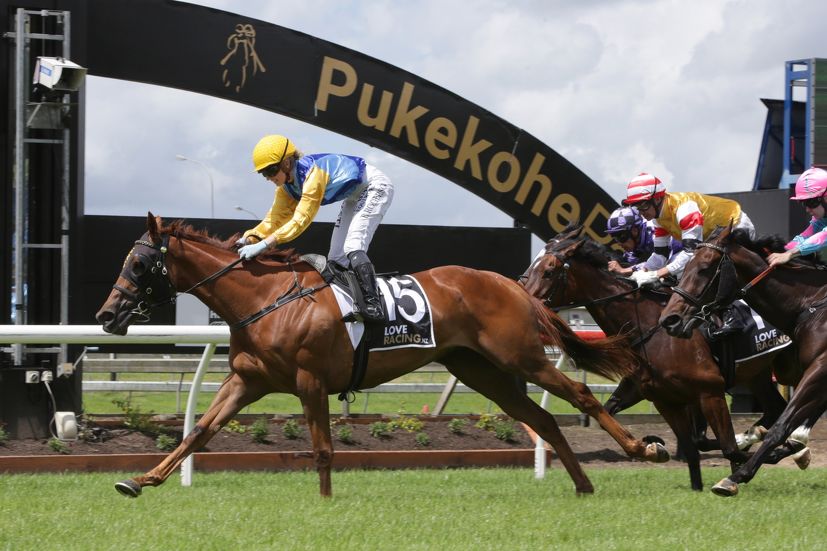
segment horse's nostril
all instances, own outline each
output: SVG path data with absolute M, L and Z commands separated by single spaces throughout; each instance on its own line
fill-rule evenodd
M 113 320 L 114 318 L 114 313 L 108 310 L 102 310 L 96 315 L 96 319 L 100 324 L 104 324 Z
M 664 328 L 668 328 L 675 327 L 679 320 L 679 316 L 673 314 L 666 317 L 662 320 L 661 324 Z

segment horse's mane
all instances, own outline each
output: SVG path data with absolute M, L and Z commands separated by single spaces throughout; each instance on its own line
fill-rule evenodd
M 753 241 L 746 230 L 738 228 L 732 231 L 730 238 L 733 242 L 744 248 L 749 250 L 758 255 L 765 260 L 770 253 L 777 252 L 784 252 L 787 241 L 777 234 L 772 234 L 758 237 Z M 793 263 L 804 266 L 823 270 L 825 266 L 816 255 L 810 255 L 803 257 L 798 257 L 792 260 Z M 717 227 L 706 241 L 710 241 L 718 237 L 725 228 Z
M 236 241 L 240 238 L 241 234 L 237 233 L 225 240 L 209 235 L 206 229 L 197 229 L 179 219 L 165 225 L 161 223 L 158 228 L 159 235 L 169 235 L 179 238 L 207 244 L 229 251 L 234 251 Z M 263 253 L 261 257 L 275 260 L 281 262 L 293 262 L 298 260 L 298 255 L 292 247 L 287 249 L 276 249 Z
M 579 241 L 583 235 L 583 227 L 581 224 L 574 222 L 570 222 L 564 229 L 559 232 L 557 236 L 548 241 L 545 247 L 546 252 L 553 252 L 553 250 L 565 248 Z
M 606 269 L 609 261 L 617 259 L 618 255 L 611 249 L 594 240 L 583 232 L 583 225 L 575 223 L 571 223 L 563 229 L 557 237 L 549 241 L 546 247 L 546 252 L 551 252 L 564 249 L 575 243 L 582 242 L 582 244 L 574 254 L 598 268 Z
M 758 237 L 755 241 L 751 240 L 747 231 L 743 229 L 734 230 L 732 237 L 733 241 L 743 247 L 752 251 L 765 259 L 770 253 L 777 252 L 784 252 L 786 241 L 782 239 L 780 235 L 776 234 Z
M 578 250 L 576 254 L 596 267 L 606 269 L 609 261 L 614 259 L 615 257 L 609 248 L 601 244 L 587 236 L 583 236 L 583 243 Z

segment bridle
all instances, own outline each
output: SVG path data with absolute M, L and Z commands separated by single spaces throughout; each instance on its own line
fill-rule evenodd
M 187 294 L 194 290 L 223 276 L 244 259 L 239 258 L 181 292 L 177 292 L 169 277 L 169 271 L 165 263 L 165 257 L 168 250 L 169 234 L 163 234 L 159 245 L 147 240 L 137 240 L 134 247 L 127 256 L 120 275 L 139 290 L 135 293 L 117 284 L 112 287 L 134 301 L 137 305 L 130 312 L 136 318 L 136 323 L 145 323 L 150 321 L 150 310 L 174 302 L 179 294 Z M 327 286 L 328 282 L 312 287 L 302 287 L 292 262 L 287 262 L 293 273 L 292 285 L 272 303 L 263 307 L 258 311 L 230 325 L 230 329 L 239 329 L 251 324 L 288 303 L 312 294 Z M 129 259 L 133 255 L 144 261 L 139 263 L 130 263 Z M 147 253 L 141 250 L 136 250 L 137 245 L 155 251 Z M 150 267 L 139 272 L 135 271 L 135 266 Z
M 543 301 L 544 305 L 556 312 L 562 310 L 589 306 L 606 302 L 610 302 L 634 293 L 640 289 L 635 288 L 612 295 L 578 303 L 565 303 L 564 299 L 568 281 L 568 272 L 570 268 L 570 264 L 556 253 L 550 252 L 546 255 L 552 255 L 562 268 L 557 271 L 556 266 L 552 269 L 546 269 L 543 275 L 543 279 L 548 279 L 552 280 L 551 286 Z M 561 300 L 561 306 L 553 306 L 554 302 L 553 299 L 559 292 Z
M 570 303 L 566 304 L 563 300 L 567 286 L 570 264 L 554 252 L 547 252 L 546 255 L 552 255 L 562 269 L 557 270 L 556 266 L 545 270 L 542 277 L 549 280 L 554 276 L 551 287 L 542 303 L 548 308 L 556 312 L 562 310 L 590 306 L 615 301 L 623 297 L 639 292 L 640 288 L 636 286 L 626 291 L 607 296 L 578 303 Z M 648 342 L 661 327 L 659 323 L 644 332 L 640 327 L 640 316 L 635 303 L 635 312 L 638 319 L 637 325 L 640 335 L 630 343 L 631 348 L 635 348 Z M 560 291 L 561 306 L 553 306 L 553 299 Z M 647 349 L 643 348 L 645 355 Z
M 708 321 L 713 314 L 728 306 L 741 295 L 745 294 L 748 289 L 758 281 L 755 280 L 742 289 L 736 289 L 737 276 L 733 262 L 728 253 L 727 249 L 713 243 L 703 242 L 698 244 L 696 248 L 708 248 L 720 253 L 721 257 L 715 272 L 698 295 L 694 296 L 684 289 L 677 285 L 671 289 L 686 301 L 698 309 L 698 313 L 693 316 L 703 321 Z M 714 301 L 707 303 L 703 303 L 703 298 L 709 292 L 716 280 L 718 280 L 718 289 Z
M 559 292 L 562 304 L 564 303 L 565 293 L 568 282 L 568 271 L 571 265 L 555 253 L 545 253 L 551 255 L 559 264 L 560 269 L 556 270 L 557 266 L 544 270 L 542 278 L 551 280 L 551 285 L 548 292 L 543 299 L 543 303 L 546 307 L 551 309 L 556 312 L 563 309 L 567 309 L 573 307 L 568 305 L 558 306 L 553 306 L 554 302 L 553 299 Z
M 120 276 L 137 288 L 137 293 L 115 283 L 112 287 L 134 301 L 137 305 L 129 312 L 138 318 L 134 322 L 145 323 L 150 321 L 150 310 L 176 301 L 178 295 L 188 293 L 220 277 L 225 274 L 242 261 L 241 257 L 182 292 L 177 292 L 169 277 L 169 271 L 165 263 L 165 259 L 169 243 L 169 234 L 163 234 L 159 245 L 146 240 L 136 240 L 133 247 L 127 255 Z M 128 262 L 132 256 L 139 258 L 142 262 Z M 146 252 L 136 247 L 145 247 L 155 252 Z M 140 266 L 145 269 L 139 271 L 135 269 Z

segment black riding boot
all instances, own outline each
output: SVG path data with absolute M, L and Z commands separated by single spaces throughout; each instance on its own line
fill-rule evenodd
M 365 304 L 362 313 L 362 317 L 367 321 L 379 322 L 384 321 L 385 317 L 378 291 L 375 272 L 372 264 L 364 251 L 359 250 L 347 254 L 351 267 L 356 275 L 359 282 Z

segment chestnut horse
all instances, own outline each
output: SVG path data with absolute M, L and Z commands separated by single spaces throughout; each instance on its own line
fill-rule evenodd
M 827 291 L 827 271 L 799 261 L 769 271 L 766 259 L 768 251 L 779 250 L 782 242 L 776 237 L 764 238 L 753 243 L 745 233 L 728 227 L 716 230 L 697 250 L 685 269 L 680 285 L 661 314 L 661 323 L 672 336 L 685 337 L 712 311 L 741 296 L 759 314 L 787 334 L 793 336 L 803 374 L 795 392 L 777 421 L 771 426 L 760 447 L 751 458 L 731 475 L 717 483 L 711 490 L 721 496 L 736 496 L 739 483 L 749 482 L 763 463 L 772 462 L 781 454 L 800 451 L 802 444 L 788 437 L 802 424 L 806 434 L 827 407 L 827 339 L 823 338 L 827 327 Z
M 747 457 L 738 450 L 725 397 L 726 383 L 706 341 L 698 331 L 688 340 L 674 339 L 659 328 L 659 316 L 670 294 L 637 289 L 635 284 L 608 271 L 606 266 L 611 258 L 610 250 L 583 235 L 581 226 L 574 226 L 548 242 L 545 254 L 532 264 L 524 277 L 526 290 L 552 307 L 564 307 L 575 303 L 584 305 L 606 334 L 632 333 L 637 339 L 635 347 L 643 362 L 631 377 L 625 378 L 606 406 L 612 415 L 644 398 L 651 400 L 675 433 L 689 469 L 691 488 L 698 491 L 703 490 L 699 453 L 719 446 L 734 471 Z M 755 426 L 770 426 L 778 417 L 786 404 L 771 381 L 770 370 L 774 367 L 782 381 L 796 382 L 800 375 L 795 372 L 796 361 L 791 346 L 777 352 L 739 363 L 733 384 L 746 384 L 761 400 L 765 413 Z M 717 435 L 717 441 L 696 440 L 693 421 L 699 409 Z
M 240 264 L 231 238 L 223 243 L 178 222 L 167 226 L 150 214 L 147 220 L 148 231 L 132 247 L 112 291 L 96 317 L 107 333 L 124 334 L 137 315 L 146 317 L 152 306 L 171 301 L 178 291 L 191 292 L 226 321 L 231 329 L 229 356 L 230 374 L 223 382 L 208 410 L 175 450 L 147 474 L 115 484 L 119 492 L 135 498 L 143 487 L 160 485 L 189 454 L 203 447 L 240 409 L 271 392 L 287 392 L 299 397 L 312 439 L 314 461 L 319 475 L 321 496 L 330 496 L 333 453 L 329 420 L 328 396 L 347 389 L 353 365 L 353 349 L 334 295 L 314 268 L 287 250 Z M 546 356 L 544 344 L 558 347 L 585 368 L 609 377 L 627 376 L 635 362 L 623 337 L 589 342 L 579 339 L 566 323 L 550 313 L 515 282 L 497 274 L 448 265 L 415 274 L 431 304 L 435 347 L 372 351 L 361 389 L 374 387 L 436 360 L 465 384 L 497 403 L 506 414 L 528 425 L 553 446 L 579 493 L 592 493 L 593 487 L 551 415 L 533 401 L 515 384 L 517 375 L 564 399 L 596 419 L 630 457 L 661 463 L 670 457 L 663 446 L 645 443 L 635 438 L 604 410 L 586 386 L 563 376 Z M 246 322 L 270 304 L 283 304 L 251 324 Z

